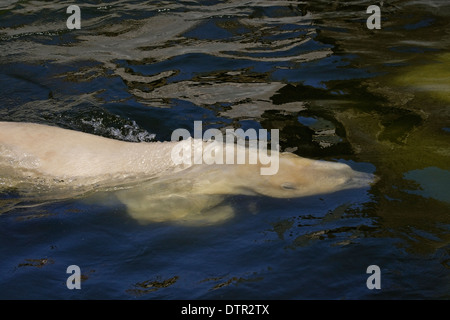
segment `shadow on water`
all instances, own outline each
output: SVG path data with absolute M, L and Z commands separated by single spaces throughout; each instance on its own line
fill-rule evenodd
M 450 89 L 449 84 L 450 8 L 447 1 L 383 1 L 381 30 L 368 30 L 366 25 L 368 1 L 314 1 L 247 2 L 245 6 L 236 1 L 146 3 L 116 0 L 105 5 L 79 2 L 83 14 L 81 30 L 67 30 L 65 4 L 8 1 L 0 6 L 0 85 L 0 120 L 45 123 L 128 141 L 168 140 L 174 128 L 193 129 L 193 120 L 203 120 L 203 129 L 251 128 L 280 129 L 280 149 L 311 158 L 346 162 L 367 172 L 375 171 L 380 180 L 368 190 L 344 191 L 328 196 L 285 200 L 234 195 L 227 200 L 240 214 L 223 224 L 204 228 L 187 227 L 164 223 L 141 225 L 127 216 L 124 208 L 111 199 L 101 204 L 75 199 L 15 210 L 1 217 L 1 298 L 122 298 L 126 299 L 233 298 L 333 298 L 367 299 L 388 298 L 450 298 L 450 214 L 449 181 Z M 82 290 L 78 293 L 65 288 L 65 268 L 72 263 L 82 266 Z M 366 268 L 374 263 L 382 269 L 382 290 L 368 290 Z M 13 189 L 1 194 L 2 207 L 18 199 Z

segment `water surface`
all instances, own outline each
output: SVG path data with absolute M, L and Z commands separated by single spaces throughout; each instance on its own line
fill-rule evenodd
M 226 200 L 239 214 L 222 224 L 196 227 L 166 223 L 140 224 L 128 216 L 124 207 L 106 197 L 103 202 L 77 198 L 28 207 L 16 190 L 3 189 L 0 200 L 0 240 L 0 297 L 4 299 L 411 299 L 450 299 L 450 204 L 449 191 L 450 149 L 450 68 L 450 7 L 447 1 L 385 1 L 381 9 L 381 30 L 368 30 L 366 25 L 368 1 L 146 1 L 77 1 L 82 13 L 81 30 L 68 30 L 66 9 L 74 1 L 10 1 L 0 3 L 0 120 L 50 124 L 127 141 L 167 141 L 175 128 L 193 129 L 193 120 L 203 120 L 203 128 L 280 129 L 280 149 L 310 158 L 344 162 L 361 171 L 373 172 L 381 179 L 371 188 L 341 191 L 330 195 L 293 199 L 278 199 L 239 195 Z M 82 290 L 68 290 L 66 268 L 74 263 L 82 270 Z M 369 290 L 366 285 L 368 265 L 378 265 L 381 270 L 381 289 Z

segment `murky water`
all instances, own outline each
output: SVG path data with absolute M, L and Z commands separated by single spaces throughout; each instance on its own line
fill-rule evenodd
M 450 65 L 449 1 L 384 1 L 381 11 L 381 29 L 369 30 L 366 25 L 368 1 L 145 1 L 76 1 L 81 9 L 81 29 L 69 30 L 66 25 L 68 1 L 11 1 L 0 1 L 0 121 L 24 121 L 49 124 L 128 141 L 167 141 L 176 127 L 192 130 L 194 120 L 202 120 L 204 128 L 280 129 L 280 148 L 306 157 L 344 162 L 359 170 L 376 173 L 380 180 L 369 189 L 347 190 L 324 196 L 290 199 L 235 195 L 226 200 L 238 214 L 226 223 L 198 228 L 170 223 L 140 224 L 129 217 L 123 207 L 105 196 L 103 202 L 75 198 L 36 206 L 15 207 L 0 216 L 0 298 L 87 299 L 241 299 L 450 299 Z M 82 269 L 81 290 L 68 290 L 66 267 L 76 264 Z M 377 264 L 381 271 L 381 289 L 368 290 L 366 269 Z M 14 189 L 3 189 L 0 200 L 1 212 L 22 201 Z

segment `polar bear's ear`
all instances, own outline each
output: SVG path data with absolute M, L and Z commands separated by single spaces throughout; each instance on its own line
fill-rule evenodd
M 283 157 L 295 158 L 299 158 L 299 156 L 290 152 L 282 152 L 281 155 L 282 153 Z

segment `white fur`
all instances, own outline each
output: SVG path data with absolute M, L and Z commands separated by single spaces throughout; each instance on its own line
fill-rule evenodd
M 4 172 L 3 185 L 14 186 L 15 182 L 44 185 L 54 189 L 71 186 L 101 189 L 105 186 L 119 190 L 115 194 L 126 205 L 131 216 L 141 221 L 182 221 L 214 223 L 225 220 L 233 215 L 232 208 L 220 205 L 225 195 L 236 194 L 258 194 L 272 197 L 289 198 L 329 193 L 344 189 L 367 186 L 373 179 L 373 175 L 355 171 L 345 164 L 307 159 L 288 153 L 279 153 L 279 171 L 274 175 L 261 176 L 260 171 L 263 164 L 209 164 L 187 165 L 174 163 L 171 158 L 171 152 L 177 142 L 133 143 L 114 140 L 93 135 L 50 126 L 27 123 L 0 122 L 0 173 Z M 211 148 L 206 147 L 204 157 L 209 157 Z M 246 148 L 247 153 L 256 152 Z M 193 143 L 193 141 L 185 141 L 181 143 Z

